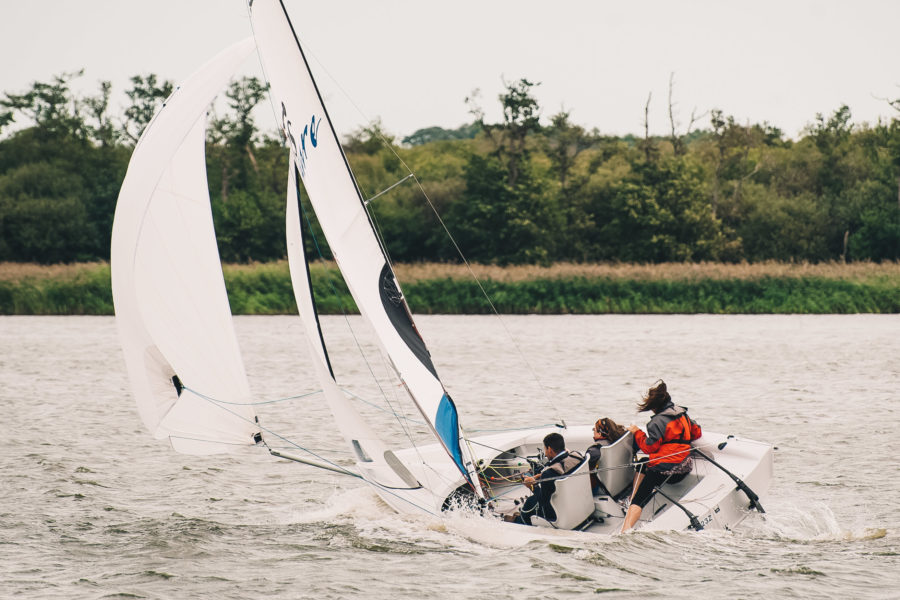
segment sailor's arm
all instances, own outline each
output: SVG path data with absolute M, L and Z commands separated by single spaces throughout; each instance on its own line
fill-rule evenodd
M 533 490 L 533 487 L 537 481 L 541 478 L 542 473 L 538 473 L 533 476 L 528 476 L 524 477 L 522 482 L 528 489 Z

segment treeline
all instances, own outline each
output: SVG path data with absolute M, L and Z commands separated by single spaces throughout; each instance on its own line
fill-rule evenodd
M 377 124 L 348 136 L 344 146 L 364 197 L 372 198 L 413 172 L 417 175 L 372 201 L 369 209 L 394 261 L 457 261 L 457 251 L 444 226 L 470 261 L 499 264 L 621 261 L 647 263 L 679 261 L 844 261 L 900 259 L 900 101 L 893 102 L 897 117 L 873 124 L 854 124 L 847 106 L 813 118 L 800 140 L 791 140 L 770 123 L 748 124 L 714 109 L 679 132 L 673 115 L 668 136 L 638 136 L 614 137 L 574 124 L 566 111 L 544 117 L 533 93 L 535 84 L 524 79 L 508 84 L 500 97 L 502 120 L 489 124 L 477 102 L 469 102 L 474 121 L 455 130 L 427 127 L 399 141 Z M 107 260 L 116 197 L 134 144 L 173 85 L 152 75 L 132 77 L 125 114 L 114 115 L 110 109 L 111 85 L 102 81 L 96 96 L 80 97 L 71 91 L 71 81 L 80 74 L 63 74 L 20 93 L 6 92 L 0 100 L 0 260 L 44 263 Z M 211 198 L 222 260 L 230 262 L 269 261 L 285 257 L 283 225 L 287 156 L 280 137 L 259 131 L 251 112 L 265 96 L 265 88 L 255 77 L 234 81 L 209 121 L 207 155 Z M 328 258 L 326 242 L 319 234 L 308 250 Z

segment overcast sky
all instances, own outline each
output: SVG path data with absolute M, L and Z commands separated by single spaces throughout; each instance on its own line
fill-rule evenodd
M 378 117 L 388 131 L 402 136 L 426 126 L 456 127 L 471 120 L 464 100 L 477 87 L 489 118 L 495 118 L 503 78 L 511 82 L 523 77 L 542 83 L 536 92 L 545 119 L 565 107 L 576 123 L 611 134 L 641 133 L 646 96 L 652 92 L 650 123 L 652 131 L 663 133 L 668 130 L 667 101 L 669 74 L 674 73 L 676 118 L 684 129 L 692 112 L 719 108 L 743 122 L 767 121 L 794 137 L 819 113 L 829 114 L 842 104 L 849 104 L 855 123 L 893 114 L 882 98 L 900 98 L 900 0 L 659 1 L 545 0 L 456 0 L 447 3 L 428 0 L 284 0 L 308 53 L 338 131 L 344 133 Z M 0 23 L 0 92 L 22 92 L 34 81 L 47 81 L 57 73 L 86 69 L 76 88 L 83 93 L 96 93 L 99 80 L 112 80 L 120 108 L 130 75 L 153 73 L 178 82 L 222 48 L 251 34 L 244 0 L 4 0 L 4 15 Z M 274 130 L 274 120 L 264 114 L 258 123 L 264 130 Z M 248 64 L 247 74 L 259 74 L 258 64 Z

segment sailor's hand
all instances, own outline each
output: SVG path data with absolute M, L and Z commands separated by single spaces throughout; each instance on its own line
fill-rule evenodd
M 533 489 L 533 487 L 535 483 L 535 478 L 530 476 L 526 476 L 523 480 L 523 484 L 530 489 Z
M 635 434 L 639 431 L 638 427 L 632 424 L 626 427 L 627 430 L 633 434 Z

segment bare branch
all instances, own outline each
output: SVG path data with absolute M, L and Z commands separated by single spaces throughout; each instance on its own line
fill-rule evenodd
M 677 142 L 676 125 L 674 118 L 673 103 L 674 73 L 675 72 L 671 72 L 670 75 L 668 91 L 668 109 L 671 131 L 671 137 L 674 145 Z
M 649 92 L 645 105 L 644 110 L 644 124 L 645 140 L 649 140 L 649 118 L 648 120 L 649 107 L 651 100 L 652 96 L 652 92 Z
M 705 111 L 700 114 L 696 114 L 697 108 L 692 109 L 690 121 L 685 135 L 689 136 L 695 124 L 701 119 L 708 115 L 710 111 Z

